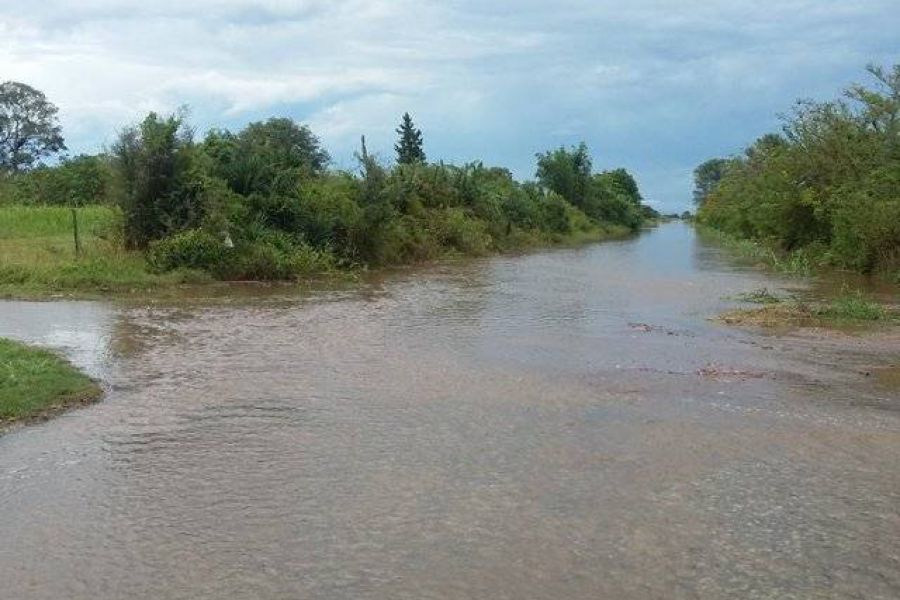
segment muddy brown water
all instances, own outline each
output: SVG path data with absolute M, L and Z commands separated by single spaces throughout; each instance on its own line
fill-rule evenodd
M 900 598 L 900 392 L 887 377 L 872 377 L 900 365 L 898 338 L 763 334 L 721 326 L 707 318 L 734 304 L 726 298 L 762 287 L 805 294 L 816 286 L 778 278 L 741 266 L 681 224 L 669 224 L 627 241 L 427 267 L 299 293 L 283 288 L 228 288 L 207 299 L 198 291 L 178 301 L 0 303 L 0 334 L 55 347 L 105 383 L 107 394 L 102 403 L 0 436 L 0 597 L 5 599 L 440 598 L 543 599 L 596 598 Z

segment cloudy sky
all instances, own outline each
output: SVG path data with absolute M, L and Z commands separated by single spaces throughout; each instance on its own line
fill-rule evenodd
M 847 83 L 864 80 L 865 63 L 900 63 L 900 11 L 896 0 L 631 0 L 627 3 L 596 0 L 185 0 L 0 0 L 0 80 L 20 80 L 43 90 L 58 107 L 71 151 L 95 151 L 113 139 L 118 128 L 151 110 L 168 111 L 187 103 L 198 128 L 239 127 L 249 121 L 282 114 L 310 124 L 332 153 L 337 167 L 351 168 L 360 133 L 384 159 L 392 158 L 393 129 L 403 111 L 409 110 L 424 131 L 429 158 L 457 162 L 481 158 L 485 163 L 508 166 L 521 178 L 532 177 L 536 151 L 585 140 L 592 149 L 596 168 L 626 167 L 636 174 L 648 199 L 666 211 L 689 206 L 692 167 L 708 157 L 734 153 L 756 136 L 778 127 L 778 113 L 786 111 L 797 97 L 830 98 Z

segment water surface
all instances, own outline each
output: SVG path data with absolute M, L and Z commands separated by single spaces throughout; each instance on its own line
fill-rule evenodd
M 56 347 L 105 383 L 107 394 L 102 403 L 0 436 L 0 597 L 13 599 L 428 598 L 896 598 L 900 596 L 900 406 L 896 389 L 870 373 L 900 365 L 899 349 L 811 336 L 767 336 L 717 325 L 707 318 L 734 303 L 726 298 L 761 287 L 803 293 L 815 288 L 742 267 L 681 224 L 670 224 L 633 239 L 578 248 L 449 264 L 373 276 L 358 285 L 294 292 L 285 288 L 238 290 L 224 298 L 120 303 L 0 303 L 0 334 Z

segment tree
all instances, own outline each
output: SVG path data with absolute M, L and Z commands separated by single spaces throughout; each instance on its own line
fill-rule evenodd
M 43 93 L 25 84 L 11 81 L 0 84 L 0 171 L 8 171 L 14 173 L 31 168 L 42 158 L 66 149 L 57 118 L 58 108 L 48 101 Z
M 185 122 L 182 116 L 174 115 L 163 118 L 151 112 L 139 125 L 125 129 L 113 147 L 113 156 L 122 187 L 121 206 L 124 218 L 125 243 L 128 247 L 143 249 L 151 242 L 186 229 L 199 226 L 210 212 L 212 193 L 217 191 L 213 182 L 204 172 L 200 153 L 193 141 L 193 131 Z
M 555 150 L 537 154 L 537 179 L 543 187 L 558 194 L 575 206 L 581 208 L 585 206 L 589 188 L 591 181 L 592 163 L 587 145 L 583 143 L 570 149 L 562 147 Z
M 900 268 L 900 198 L 896 192 L 900 183 L 900 65 L 889 68 L 870 66 L 868 71 L 875 79 L 874 85 L 849 87 L 841 98 L 824 102 L 809 100 L 798 101 L 793 111 L 785 116 L 781 135 L 768 134 L 757 140 L 740 156 L 727 162 L 725 172 L 698 209 L 698 221 L 738 236 L 757 239 L 789 252 L 804 252 L 804 263 L 829 263 L 866 272 L 881 270 L 892 273 Z
M 636 230 L 645 216 L 640 204 L 642 199 L 636 181 L 624 168 L 592 175 L 592 162 L 587 144 L 583 143 L 569 148 L 563 147 L 537 155 L 538 165 L 536 175 L 538 181 L 544 188 L 557 194 L 596 221 L 620 224 Z
M 693 194 L 694 203 L 699 206 L 703 204 L 707 198 L 724 176 L 731 161 L 727 159 L 719 158 L 715 158 L 706 161 L 697 167 L 694 171 L 694 180 L 695 188 Z
M 209 132 L 204 143 L 206 153 L 214 159 L 217 174 L 228 183 L 231 190 L 244 195 L 255 193 L 270 194 L 274 192 L 289 193 L 303 180 L 323 173 L 330 161 L 330 156 L 308 126 L 299 124 L 288 118 L 272 118 L 266 121 L 252 123 L 237 134 L 216 130 Z
M 771 133 L 767 133 L 759 138 L 749 147 L 745 151 L 745 156 L 752 160 L 760 158 L 764 158 L 774 152 L 781 150 L 786 149 L 788 145 L 786 139 L 779 134 Z
M 421 130 L 416 128 L 409 113 L 404 113 L 400 127 L 396 131 L 400 138 L 394 149 L 397 153 L 397 160 L 398 164 L 408 164 L 423 163 L 427 160 L 423 148 L 423 138 Z
M 601 177 L 607 181 L 610 187 L 618 193 L 626 197 L 630 202 L 636 206 L 641 205 L 643 198 L 641 194 L 636 180 L 626 169 L 622 168 L 602 172 Z

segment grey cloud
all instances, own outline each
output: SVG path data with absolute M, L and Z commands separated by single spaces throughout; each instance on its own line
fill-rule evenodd
M 775 116 L 799 96 L 827 96 L 861 75 L 865 62 L 897 62 L 900 19 L 894 0 L 681 1 L 637 0 L 628 3 L 581 0 L 536 1 L 414 0 L 208 0 L 147 2 L 102 0 L 24 2 L 0 0 L 0 77 L 27 81 L 45 90 L 60 107 L 70 147 L 92 151 L 122 125 L 149 109 L 168 110 L 190 100 L 199 124 L 235 126 L 267 114 L 285 114 L 312 122 L 341 164 L 350 164 L 359 133 L 364 133 L 388 155 L 397 113 L 410 109 L 426 130 L 429 155 L 454 160 L 480 159 L 510 166 L 521 176 L 531 175 L 534 153 L 549 146 L 586 140 L 595 150 L 599 167 L 623 165 L 634 170 L 647 188 L 647 195 L 674 209 L 686 206 L 690 196 L 690 171 L 694 164 L 712 155 L 738 152 L 741 144 L 779 124 Z

